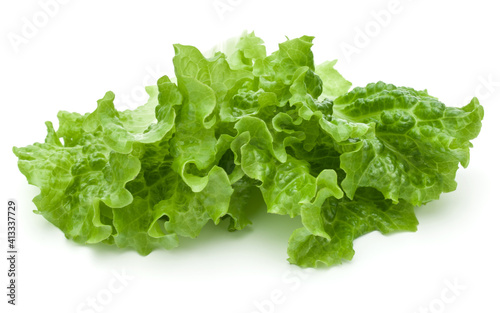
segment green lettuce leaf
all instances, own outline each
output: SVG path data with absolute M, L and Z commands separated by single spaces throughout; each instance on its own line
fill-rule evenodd
M 351 200 L 345 198 L 338 200 L 334 197 L 327 198 L 320 207 L 321 230 L 318 234 L 316 229 L 302 228 L 296 230 L 292 235 L 289 242 L 288 253 L 290 257 L 290 262 L 305 267 L 317 267 L 322 263 L 328 265 L 340 264 L 344 260 L 351 260 L 354 255 L 353 240 L 362 235 L 376 230 L 386 234 L 397 231 L 416 231 L 418 222 L 414 214 L 413 206 L 403 201 L 397 204 L 379 197 L 372 191 L 361 193 Z
M 342 186 L 348 197 L 352 199 L 358 187 L 374 187 L 383 193 L 386 198 L 395 201 L 403 199 L 415 205 L 420 205 L 439 198 L 440 193 L 453 191 L 456 187 L 455 176 L 459 163 L 466 168 L 469 161 L 470 140 L 478 136 L 483 116 L 483 109 L 475 98 L 464 108 L 447 108 L 442 102 L 428 95 L 426 91 L 418 91 L 403 87 L 397 87 L 380 82 L 375 84 L 370 84 L 365 88 L 356 88 L 351 92 L 335 100 L 332 113 L 353 122 L 375 123 L 375 131 L 361 139 L 354 150 L 343 154 L 341 158 L 341 167 L 347 174 Z
M 399 231 L 415 231 L 418 224 L 414 211 L 417 206 L 423 205 L 456 188 L 455 176 L 460 165 L 465 168 L 469 164 L 471 141 L 479 134 L 484 111 L 476 98 L 462 108 L 448 107 L 426 92 L 379 82 L 350 90 L 352 84 L 335 69 L 337 60 L 315 65 L 312 49 L 313 36 L 285 40 L 277 50 L 268 55 L 263 40 L 253 33 L 246 33 L 222 46 L 223 50 L 204 55 L 194 46 L 175 44 L 173 61 L 175 77 L 164 76 L 146 90 L 150 97 L 146 104 L 133 110 L 118 111 L 114 105 L 114 93 L 107 92 L 94 111 L 86 114 L 59 111 L 57 132 L 49 121 L 45 142 L 14 149 L 21 173 L 41 191 L 33 200 L 38 213 L 61 230 L 67 238 L 83 244 L 104 243 L 135 250 L 143 256 L 158 248 L 171 249 L 178 246 L 180 237 L 196 238 L 207 223 L 222 224 L 230 231 L 239 231 L 251 225 L 252 206 L 261 196 L 270 214 L 278 214 L 300 219 L 302 226 L 291 234 L 288 246 L 289 262 L 305 267 L 338 264 L 353 257 L 353 240 L 374 230 L 386 234 Z
M 62 145 L 51 123 L 47 122 L 48 134 L 45 143 L 38 143 L 22 148 L 14 148 L 14 152 L 19 159 L 18 165 L 20 170 L 27 178 L 29 183 L 39 187 L 41 192 L 33 200 L 40 214 L 50 222 L 61 229 L 65 233 L 66 237 L 80 243 L 96 243 L 106 239 L 112 234 L 112 227 L 103 223 L 101 219 L 100 206 L 101 202 L 110 207 L 121 207 L 127 205 L 133 201 L 133 197 L 125 187 L 126 183 L 134 178 L 140 170 L 140 162 L 135 156 L 123 154 L 112 151 L 103 143 L 99 132 L 83 135 L 79 134 L 71 138 L 76 141 L 91 143 L 83 146 L 78 145 L 66 147 Z M 70 115 L 71 120 L 77 120 L 81 126 L 84 116 L 78 117 L 74 114 L 60 114 L 60 123 L 66 128 L 68 121 L 63 118 Z

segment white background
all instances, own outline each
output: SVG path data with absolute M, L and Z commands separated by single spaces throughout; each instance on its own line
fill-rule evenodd
M 254 0 L 186 1 L 69 1 L 50 8 L 51 16 L 46 15 L 38 1 L 2 1 L 0 5 L 0 91 L 2 116 L 1 131 L 1 203 L 2 261 L 0 268 L 1 312 L 132 312 L 385 312 L 500 312 L 500 282 L 498 180 L 500 176 L 498 156 L 500 81 L 499 9 L 492 0 L 461 1 L 401 0 L 394 5 L 388 0 L 340 1 L 258 1 Z M 258 208 L 252 227 L 238 233 L 227 233 L 223 227 L 206 226 L 197 240 L 181 240 L 180 248 L 170 251 L 156 251 L 144 258 L 131 251 L 81 246 L 66 240 L 60 231 L 32 212 L 35 208 L 31 200 L 38 192 L 18 170 L 11 146 L 23 146 L 45 139 L 45 120 L 55 121 L 58 109 L 85 113 L 94 110 L 97 101 L 108 89 L 116 92 L 120 109 L 138 105 L 145 97 L 139 90 L 145 84 L 152 84 L 163 74 L 172 72 L 173 43 L 192 44 L 205 51 L 229 37 L 240 35 L 243 30 L 253 30 L 267 42 L 268 52 L 274 51 L 278 42 L 305 34 L 316 36 L 314 50 L 317 63 L 330 59 L 338 59 L 338 70 L 357 87 L 377 80 L 426 90 L 450 106 L 462 106 L 475 95 L 479 98 L 486 112 L 482 131 L 471 152 L 470 166 L 457 172 L 458 190 L 416 210 L 420 222 L 419 231 L 388 236 L 372 233 L 355 241 L 356 254 L 352 262 L 326 269 L 307 271 L 288 264 L 286 255 L 287 239 L 300 222 L 286 217 L 266 215 L 262 206 Z M 5 261 L 6 201 L 11 198 L 17 200 L 19 209 L 19 272 L 18 307 L 6 306 L 7 265 Z M 30 30 L 28 25 L 34 18 L 38 26 Z M 97 298 L 95 310 L 89 304 L 92 298 Z

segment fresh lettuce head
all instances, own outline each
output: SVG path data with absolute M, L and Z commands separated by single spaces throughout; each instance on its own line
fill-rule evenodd
M 416 231 L 418 222 L 413 208 L 439 198 L 440 193 L 456 190 L 455 176 L 459 165 L 466 167 L 469 162 L 470 141 L 480 133 L 483 109 L 476 98 L 462 108 L 448 107 L 424 91 L 378 82 L 355 88 L 336 71 L 334 61 L 315 64 L 312 51 L 313 37 L 305 36 L 283 42 L 275 52 L 268 54 L 262 40 L 251 32 L 232 42 L 225 53 L 217 52 L 207 57 L 193 46 L 175 44 L 175 80 L 163 75 L 154 86 L 146 87 L 151 99 L 135 110 L 117 111 L 113 103 L 114 93 L 106 93 L 92 113 L 82 114 L 61 111 L 58 115 L 59 125 L 57 132 L 49 121 L 45 142 L 14 149 L 20 170 L 31 184 L 40 188 L 40 193 L 33 200 L 40 214 L 64 232 L 67 238 L 86 244 L 108 243 L 123 248 L 129 247 L 145 255 L 158 248 L 170 249 L 178 246 L 178 236 L 195 238 L 209 220 L 218 225 L 222 219 L 229 220 L 229 231 L 241 230 L 250 224 L 247 204 L 255 189 L 259 190 L 269 213 L 300 217 L 303 226 L 292 233 L 288 245 L 289 262 L 305 267 L 337 264 L 354 257 L 353 239 L 376 229 L 384 234 L 396 231 Z

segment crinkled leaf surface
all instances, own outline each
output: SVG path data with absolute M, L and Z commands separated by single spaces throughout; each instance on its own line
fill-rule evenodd
M 253 33 L 245 33 L 225 46 L 226 50 L 205 56 L 194 46 L 174 44 L 175 79 L 162 76 L 155 85 L 145 88 L 150 96 L 148 103 L 133 110 L 118 111 L 114 105 L 114 93 L 106 93 L 92 113 L 83 114 L 61 111 L 58 115 L 59 127 L 56 132 L 49 121 L 45 142 L 14 149 L 20 170 L 30 183 L 40 188 L 40 193 L 33 200 L 40 214 L 64 232 L 65 236 L 79 243 L 94 244 L 101 242 L 135 250 L 144 256 L 157 248 L 170 249 L 179 245 L 179 236 L 196 238 L 206 223 L 220 224 L 223 220 L 229 231 L 239 231 L 251 224 L 248 203 L 260 192 L 269 212 L 300 219 L 303 226 L 292 233 L 288 245 L 289 262 L 307 267 L 338 264 L 353 257 L 353 239 L 370 232 L 415 231 L 418 223 L 414 213 L 415 207 L 439 198 L 440 194 L 456 189 L 455 176 L 459 165 L 468 166 L 471 142 L 479 133 L 484 112 L 476 98 L 462 108 L 448 107 L 426 92 L 379 82 L 350 90 L 352 84 L 335 69 L 336 61 L 328 61 L 316 66 L 311 48 L 313 37 L 305 36 L 281 42 L 277 51 L 267 54 L 263 41 Z

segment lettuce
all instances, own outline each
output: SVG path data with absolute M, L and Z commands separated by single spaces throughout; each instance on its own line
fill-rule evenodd
M 117 111 L 113 105 L 114 93 L 108 92 L 100 99 L 94 112 L 87 114 L 60 112 L 58 131 L 48 122 L 45 142 L 14 149 L 20 170 L 31 184 L 41 188 L 34 200 L 38 213 L 64 232 L 66 237 L 82 244 L 105 243 L 134 249 L 144 256 L 158 248 L 170 249 L 177 246 L 179 236 L 195 238 L 209 221 L 218 224 L 224 219 L 229 220 L 229 231 L 241 230 L 250 224 L 247 203 L 256 188 L 261 192 L 269 213 L 300 217 L 303 227 L 293 232 L 288 245 L 289 262 L 305 267 L 338 264 L 353 257 L 353 239 L 376 230 L 384 234 L 399 231 L 416 231 L 418 222 L 413 209 L 456 189 L 455 175 L 459 166 L 466 167 L 469 162 L 470 141 L 480 133 L 483 109 L 476 98 L 462 108 L 448 107 L 424 91 L 378 82 L 355 88 L 335 70 L 335 60 L 315 66 L 311 49 L 313 37 L 305 36 L 280 43 L 278 50 L 268 55 L 261 39 L 252 33 L 242 35 L 225 53 L 217 52 L 207 58 L 193 46 L 174 45 L 175 82 L 166 76 L 159 79 L 156 86 L 146 87 L 151 99 L 136 110 Z

